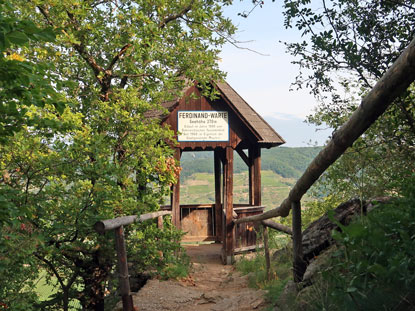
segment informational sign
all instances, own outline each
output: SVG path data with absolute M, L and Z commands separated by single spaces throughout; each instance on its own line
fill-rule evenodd
M 178 111 L 178 142 L 187 142 L 204 141 L 208 142 L 219 141 L 229 141 L 229 134 L 228 111 Z

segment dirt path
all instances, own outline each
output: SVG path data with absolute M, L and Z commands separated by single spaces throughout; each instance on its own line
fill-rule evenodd
M 221 264 L 220 257 L 220 244 L 211 244 L 209 245 L 187 246 L 186 248 L 193 264 L 192 272 L 186 280 L 176 281 L 169 281 L 149 280 L 145 286 L 137 293 L 133 296 L 135 306 L 141 311 L 175 310 L 186 311 L 242 311 L 261 310 L 265 305 L 263 297 L 264 292 L 260 290 L 255 290 L 247 287 L 247 276 L 242 276 L 231 266 L 225 266 Z

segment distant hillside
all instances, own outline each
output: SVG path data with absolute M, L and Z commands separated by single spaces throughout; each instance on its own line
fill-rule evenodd
M 313 158 L 314 158 L 323 147 L 298 147 L 294 148 L 284 147 L 275 147 L 277 148 L 263 149 L 261 158 L 262 166 L 262 170 L 269 170 L 274 172 L 285 178 L 299 178 Z M 181 161 L 183 169 L 182 172 L 182 178 L 185 179 L 195 173 L 213 173 L 213 152 L 184 152 Z M 247 168 L 244 162 L 240 159 L 239 155 L 235 152 L 235 165 L 234 172 L 239 173 L 246 172 Z

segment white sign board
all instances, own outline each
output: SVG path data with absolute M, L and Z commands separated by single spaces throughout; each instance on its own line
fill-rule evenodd
M 229 141 L 229 134 L 228 111 L 178 111 L 178 142 L 213 141 Z

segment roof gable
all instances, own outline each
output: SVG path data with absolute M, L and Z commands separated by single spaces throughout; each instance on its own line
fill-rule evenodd
M 213 82 L 212 84 L 219 93 L 221 101 L 229 108 L 244 125 L 252 134 L 256 142 L 262 147 L 268 148 L 277 146 L 285 143 L 284 139 L 244 100 L 227 82 Z M 171 114 L 182 106 L 191 93 L 194 92 L 197 84 L 195 83 L 194 85 L 184 90 L 184 94 L 182 97 L 175 100 L 162 103 L 162 106 L 168 111 L 156 110 L 151 111 L 146 114 L 147 117 L 160 119 L 163 123 L 170 118 Z M 171 120 L 167 122 L 171 124 Z
M 227 82 L 215 82 L 214 84 L 223 97 L 226 99 L 229 105 L 232 105 L 235 111 L 251 128 L 256 133 L 258 138 L 258 143 L 263 144 L 268 144 L 277 145 L 284 144 L 285 140 L 251 107 Z

